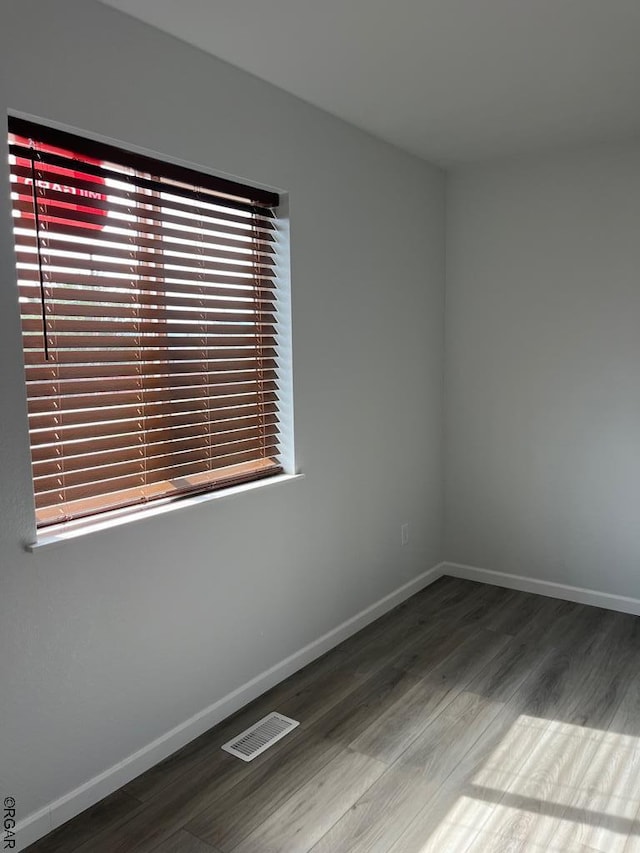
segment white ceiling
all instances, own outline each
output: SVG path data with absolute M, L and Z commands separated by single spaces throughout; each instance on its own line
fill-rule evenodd
M 640 135 L 640 0 L 102 0 L 107 3 L 199 47 L 417 155 L 446 165 L 585 143 L 610 141 Z

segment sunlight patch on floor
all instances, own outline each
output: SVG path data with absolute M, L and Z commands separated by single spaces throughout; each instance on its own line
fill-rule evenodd
M 563 853 L 598 851 L 605 853 L 640 853 L 640 739 L 634 736 L 521 715 L 480 770 L 462 790 L 453 807 L 421 848 L 421 853 L 514 853 L 522 851 L 557 851 Z

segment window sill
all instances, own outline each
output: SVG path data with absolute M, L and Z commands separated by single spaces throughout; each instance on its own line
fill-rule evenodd
M 111 529 L 161 515 L 182 511 L 188 508 L 213 501 L 224 500 L 258 489 L 263 489 L 286 483 L 304 479 L 304 474 L 280 474 L 273 477 L 242 484 L 221 490 L 174 500 L 159 501 L 146 508 L 116 510 L 96 518 L 51 526 L 33 543 L 26 545 L 26 550 L 33 553 L 42 549 L 47 549 L 90 534 Z

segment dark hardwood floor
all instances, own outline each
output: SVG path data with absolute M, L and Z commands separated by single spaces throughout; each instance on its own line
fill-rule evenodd
M 534 851 L 640 853 L 640 617 L 450 578 L 443 578 L 100 803 L 28 848 L 29 853 L 341 853 L 530 853 Z M 220 745 L 273 709 L 301 721 L 298 729 L 249 764 L 222 752 Z

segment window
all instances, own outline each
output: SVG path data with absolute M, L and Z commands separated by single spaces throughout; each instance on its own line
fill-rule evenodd
M 279 286 L 275 272 L 278 250 L 277 195 L 11 117 L 9 124 L 10 177 L 23 338 L 37 526 L 41 527 L 127 506 L 200 492 L 268 476 L 281 472 L 279 433 Z

